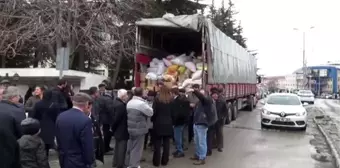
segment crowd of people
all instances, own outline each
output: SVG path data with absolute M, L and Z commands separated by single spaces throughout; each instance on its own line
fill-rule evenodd
M 119 89 L 116 95 L 112 93 L 112 89 L 104 84 L 90 88 L 88 93 L 74 93 L 65 80 L 60 80 L 55 88 L 47 88 L 43 86 L 36 86 L 32 96 L 22 103 L 19 102 L 20 96 L 18 88 L 14 86 L 6 86 L 0 90 L 0 168 L 49 168 L 49 152 L 52 148 L 57 151 L 59 162 L 61 168 L 85 168 L 96 167 L 96 159 L 104 163 L 104 154 L 113 154 L 112 167 L 123 168 L 139 168 L 144 159 L 143 154 L 144 149 L 149 146 L 153 149 L 152 163 L 156 167 L 168 165 L 170 154 L 175 158 L 185 157 L 184 132 L 187 128 L 189 144 L 194 139 L 195 151 L 191 159 L 195 165 L 205 165 L 206 157 L 212 155 L 212 149 L 216 147 L 219 152 L 223 152 L 223 128 L 227 113 L 227 105 L 219 89 L 213 87 L 208 94 L 198 84 L 186 89 L 182 89 L 175 86 L 171 88 L 160 85 L 159 91 L 148 91 L 138 87 L 129 90 Z M 175 151 L 171 151 L 171 140 L 175 145 Z M 114 149 L 110 145 L 113 137 L 115 144 Z M 25 112 L 29 113 L 27 118 Z

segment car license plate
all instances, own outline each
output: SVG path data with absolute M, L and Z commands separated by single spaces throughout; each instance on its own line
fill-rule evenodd
M 288 118 L 276 118 L 276 121 L 286 122 L 291 120 Z

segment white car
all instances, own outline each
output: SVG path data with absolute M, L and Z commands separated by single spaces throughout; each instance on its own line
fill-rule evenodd
M 306 131 L 307 125 L 307 112 L 297 95 L 289 93 L 275 93 L 268 96 L 267 100 L 261 103 L 265 104 L 262 109 L 261 116 L 261 127 L 263 128 L 268 126 L 289 127 L 295 128 L 299 128 Z
M 299 90 L 297 94 L 299 96 L 302 103 L 306 102 L 310 104 L 314 104 L 315 97 L 312 91 L 308 90 Z

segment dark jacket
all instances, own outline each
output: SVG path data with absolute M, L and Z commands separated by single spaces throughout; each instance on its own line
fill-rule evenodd
M 49 164 L 45 149 L 45 145 L 42 140 L 39 136 L 25 135 L 23 135 L 18 141 L 20 148 L 20 155 L 21 161 L 20 161 L 22 168 L 50 168 Z
M 91 115 L 92 125 L 94 141 L 95 155 L 96 160 L 99 160 L 104 163 L 104 146 L 103 137 L 101 131 L 99 122 L 95 118 L 93 115 Z
M 85 168 L 90 167 L 93 163 L 94 159 L 94 155 L 93 150 L 94 152 L 92 125 L 92 120 L 86 115 L 78 109 L 73 108 L 61 113 L 57 118 L 56 125 L 56 135 L 58 147 L 58 150 L 60 167 L 65 168 Z
M 227 105 L 226 101 L 223 97 L 219 97 L 215 102 L 216 104 L 216 108 L 217 116 L 218 120 L 225 119 L 227 115 Z
M 188 123 L 190 114 L 191 113 L 190 104 L 190 103 L 188 99 L 185 95 L 180 95 L 176 97 L 173 102 L 173 121 L 173 125 L 176 126 L 184 125 Z
M 197 125 L 204 125 L 209 126 L 213 125 L 216 121 L 213 121 L 217 119 L 217 118 L 214 113 L 212 109 L 213 109 L 213 103 L 212 99 L 205 96 L 198 91 L 195 91 L 193 92 L 199 100 L 199 102 L 196 107 L 194 111 L 194 116 L 193 123 Z M 215 112 L 216 114 L 216 111 Z
M 53 102 L 59 106 L 61 110 L 61 111 L 65 111 L 68 110 L 68 105 L 66 101 L 66 99 L 64 95 L 64 92 L 59 88 L 57 87 L 52 89 L 52 93 L 53 97 L 52 95 Z
M 31 117 L 33 116 L 34 105 L 41 100 L 39 96 L 32 96 L 26 101 L 25 106 L 25 111 L 28 112 L 28 116 Z
M 121 99 L 117 98 L 114 102 L 114 113 L 115 111 L 112 127 L 112 131 L 116 140 L 128 140 L 129 138 L 129 136 L 127 126 L 127 112 L 126 105 Z
M 61 113 L 60 109 L 52 99 L 53 94 L 52 91 L 45 91 L 44 93 L 43 100 L 37 102 L 34 108 L 34 112 L 32 117 L 40 121 L 41 129 L 40 137 L 43 139 L 44 143 L 50 145 L 54 145 L 55 131 L 55 125 L 57 116 Z
M 173 116 L 173 102 L 167 103 L 160 102 L 157 97 L 156 98 L 153 103 L 153 108 L 154 114 L 151 118 L 152 123 L 153 121 L 153 132 L 155 136 L 171 136 L 173 133 L 173 124 L 172 120 Z
M 114 113 L 113 100 L 112 96 L 107 94 L 103 94 L 105 95 L 99 97 L 97 100 L 99 111 L 99 122 L 102 124 L 112 124 L 113 122 Z
M 23 106 L 19 104 L 15 104 L 6 100 L 2 100 L 0 103 L 0 113 L 5 112 L 3 113 L 7 113 L 13 116 L 16 120 L 19 125 L 22 123 L 20 122 L 26 118 L 26 116 Z
M 16 120 L 14 116 L 9 113 L 6 112 L 8 111 L 1 111 L 0 109 L 0 130 L 2 129 L 13 135 L 16 138 L 14 139 L 19 139 L 22 135 L 20 123 Z
M 14 135 L 10 129 L 13 127 L 14 123 L 15 123 L 14 118 L 6 114 L 0 113 L 0 163 L 0 167 L 3 168 L 21 168 L 20 161 L 20 155 L 19 146 L 16 140 L 17 139 Z M 12 122 L 5 122 L 9 120 Z

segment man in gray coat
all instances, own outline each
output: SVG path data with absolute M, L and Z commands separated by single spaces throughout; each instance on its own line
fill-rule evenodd
M 136 168 L 140 167 L 140 161 L 142 156 L 144 143 L 144 139 L 149 130 L 149 125 L 148 120 L 153 114 L 153 110 L 146 100 L 142 99 L 144 90 L 141 88 L 134 88 L 134 95 L 132 99 L 127 103 L 127 124 L 128 128 L 129 138 L 127 145 L 127 150 L 125 164 L 130 168 Z

